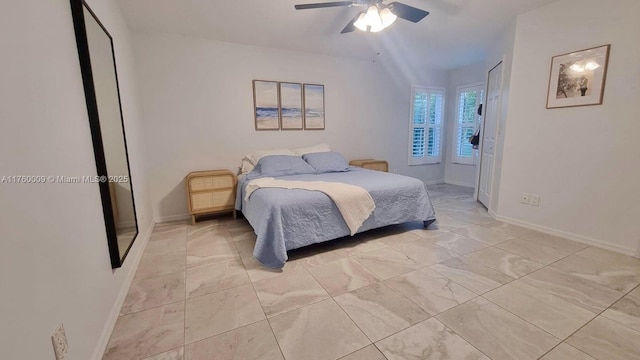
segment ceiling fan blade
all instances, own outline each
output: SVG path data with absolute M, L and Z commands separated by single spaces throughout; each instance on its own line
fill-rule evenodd
M 341 34 L 350 33 L 348 32 L 353 32 L 356 28 L 353 24 L 357 21 L 361 14 L 359 13 L 354 17 L 340 33 Z
M 416 23 L 418 22 L 428 15 L 430 12 L 423 10 L 401 3 L 397 2 L 393 2 L 389 4 L 390 11 L 395 15 L 403 19 Z
M 321 3 L 303 4 L 299 4 L 295 5 L 295 9 L 298 10 L 310 9 L 323 8 L 333 7 L 350 6 L 354 4 L 354 2 L 352 1 L 340 1 L 338 2 L 327 2 Z

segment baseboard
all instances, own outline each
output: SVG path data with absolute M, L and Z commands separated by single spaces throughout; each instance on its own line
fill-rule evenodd
M 141 248 L 134 258 L 127 257 L 127 261 L 133 261 L 133 265 L 130 272 L 126 277 L 115 303 L 111 311 L 104 327 L 99 341 L 94 351 L 92 359 L 97 360 L 101 360 L 108 345 L 109 340 L 117 321 L 123 304 L 125 300 L 134 277 L 143 253 L 152 232 L 154 225 L 152 222 L 148 227 L 146 232 L 136 239 L 136 243 L 141 240 L 143 243 L 139 244 Z
M 444 184 L 444 180 L 442 179 L 438 179 L 440 180 L 435 180 L 423 181 L 427 186 L 431 185 L 435 185 Z
M 475 183 L 468 183 L 452 180 L 445 179 L 444 182 L 444 183 L 453 185 L 471 188 L 473 188 L 475 187 Z
M 490 215 L 494 217 L 496 220 L 534 230 L 551 235 L 564 238 L 588 245 L 600 248 L 622 254 L 637 257 L 636 249 L 629 248 L 622 246 L 605 242 L 600 240 L 577 234 L 543 226 L 507 217 L 498 215 L 490 211 Z
M 155 223 L 162 223 L 179 221 L 186 220 L 190 220 L 191 216 L 190 214 L 179 214 L 177 215 L 165 216 L 156 218 L 154 219 Z

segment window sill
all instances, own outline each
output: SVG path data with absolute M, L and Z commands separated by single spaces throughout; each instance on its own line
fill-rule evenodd
M 415 166 L 432 165 L 438 165 L 443 163 L 441 162 L 427 162 L 429 163 L 412 164 L 408 164 L 408 166 Z
M 475 163 L 473 164 L 459 162 L 453 161 L 450 163 L 457 165 L 475 166 L 477 165 Z

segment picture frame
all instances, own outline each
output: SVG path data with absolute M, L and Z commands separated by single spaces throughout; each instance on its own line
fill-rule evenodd
M 282 130 L 303 130 L 303 98 L 302 94 L 303 92 L 301 83 L 279 82 L 280 106 L 280 122 Z
M 325 118 L 324 95 L 324 85 L 312 84 L 303 84 L 304 114 L 304 130 L 325 130 Z
M 552 57 L 546 109 L 596 105 L 602 104 L 611 44 L 608 44 Z
M 276 81 L 253 80 L 254 115 L 255 123 L 255 130 L 280 130 L 280 99 L 278 82 Z

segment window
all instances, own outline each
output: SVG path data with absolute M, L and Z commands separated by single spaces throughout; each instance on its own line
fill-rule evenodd
M 469 141 L 469 139 L 474 133 L 478 125 L 478 121 L 477 108 L 483 101 L 484 90 L 482 84 L 475 84 L 458 88 L 457 93 L 456 129 L 454 133 L 455 137 L 455 147 L 453 163 L 475 165 L 476 153 Z
M 441 162 L 442 154 L 441 145 L 443 114 L 444 110 L 444 89 L 440 88 L 413 87 L 412 91 L 410 120 L 409 161 L 409 165 L 435 164 Z

